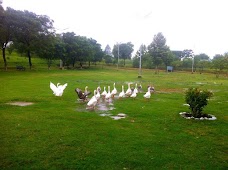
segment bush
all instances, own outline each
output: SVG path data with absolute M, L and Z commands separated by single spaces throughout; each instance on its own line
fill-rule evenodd
M 187 104 L 189 104 L 192 116 L 196 118 L 200 118 L 202 115 L 202 111 L 204 107 L 208 104 L 208 99 L 213 96 L 212 92 L 211 92 L 207 90 L 203 90 L 203 91 L 197 88 L 189 88 L 186 92 L 185 100 Z

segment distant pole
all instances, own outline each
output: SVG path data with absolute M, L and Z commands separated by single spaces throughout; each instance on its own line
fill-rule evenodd
M 192 54 L 192 75 L 194 71 L 194 54 Z
M 139 55 L 139 74 L 138 78 L 141 78 L 142 76 L 141 63 L 141 58 L 142 54 L 141 50 L 142 51 L 140 47 L 139 53 L 140 51 Z
M 117 43 L 118 45 L 118 57 L 117 66 L 117 70 L 119 66 L 119 43 Z

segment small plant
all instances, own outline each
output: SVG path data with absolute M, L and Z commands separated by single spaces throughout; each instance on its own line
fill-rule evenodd
M 205 116 L 202 112 L 203 108 L 208 104 L 208 100 L 211 96 L 212 98 L 213 93 L 207 90 L 201 90 L 197 88 L 189 88 L 186 92 L 185 100 L 187 104 L 189 104 L 191 111 L 192 116 L 196 118 L 201 118 L 199 117 Z

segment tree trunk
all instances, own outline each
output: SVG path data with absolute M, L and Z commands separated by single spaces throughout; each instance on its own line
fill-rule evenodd
M 81 70 L 82 68 L 82 62 L 80 62 Z
M 72 61 L 72 66 L 74 69 L 75 65 L 75 60 L 77 59 L 73 58 Z
M 50 70 L 51 64 L 51 60 L 49 58 L 48 60 L 48 70 Z
M 28 59 L 29 57 L 29 61 L 30 71 L 32 67 L 31 58 L 30 50 L 28 50 L 27 53 Z
M 158 66 L 156 64 L 155 70 L 155 74 L 158 74 Z
M 4 44 L 2 50 L 4 63 L 5 70 L 7 70 L 7 63 L 5 55 L 5 46 Z

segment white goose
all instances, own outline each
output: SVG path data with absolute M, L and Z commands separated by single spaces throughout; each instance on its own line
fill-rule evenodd
M 54 95 L 57 96 L 62 96 L 63 93 L 65 88 L 67 87 L 67 83 L 63 85 L 59 85 L 61 84 L 59 83 L 58 82 L 56 87 L 51 81 L 50 83 L 50 87 L 53 92 Z
M 87 90 L 88 88 L 88 86 L 85 86 L 85 89 L 84 94 L 87 94 L 91 92 Z
M 136 82 L 134 91 L 137 93 L 138 93 L 138 89 L 137 84 Z
M 132 93 L 132 91 L 130 87 L 130 84 L 132 83 L 128 83 L 128 88 L 125 94 L 125 95 L 129 97 Z
M 115 82 L 113 85 L 113 87 L 114 87 L 111 93 L 112 98 L 113 97 L 117 94 L 117 90 L 115 86 Z
M 151 96 L 150 87 L 148 87 L 148 90 L 146 94 L 144 94 L 144 98 L 146 99 L 149 99 Z
M 101 96 L 105 97 L 107 94 L 106 87 L 104 85 L 104 90 L 101 95 Z
M 94 109 L 97 103 L 96 92 L 96 90 L 94 90 L 94 95 L 89 101 L 87 104 L 87 106 L 92 107 Z
M 105 95 L 105 99 L 107 99 L 107 100 L 111 98 L 110 87 L 109 85 L 108 87 L 108 92 L 106 96 Z
M 135 98 L 137 96 L 136 89 L 134 89 L 134 90 L 130 97 L 133 98 Z
M 95 97 L 96 95 L 97 100 L 99 100 L 101 96 L 100 93 L 99 87 L 97 87 L 96 93 Z
M 119 94 L 119 98 L 121 98 L 125 97 L 124 86 L 122 84 L 122 90 Z

